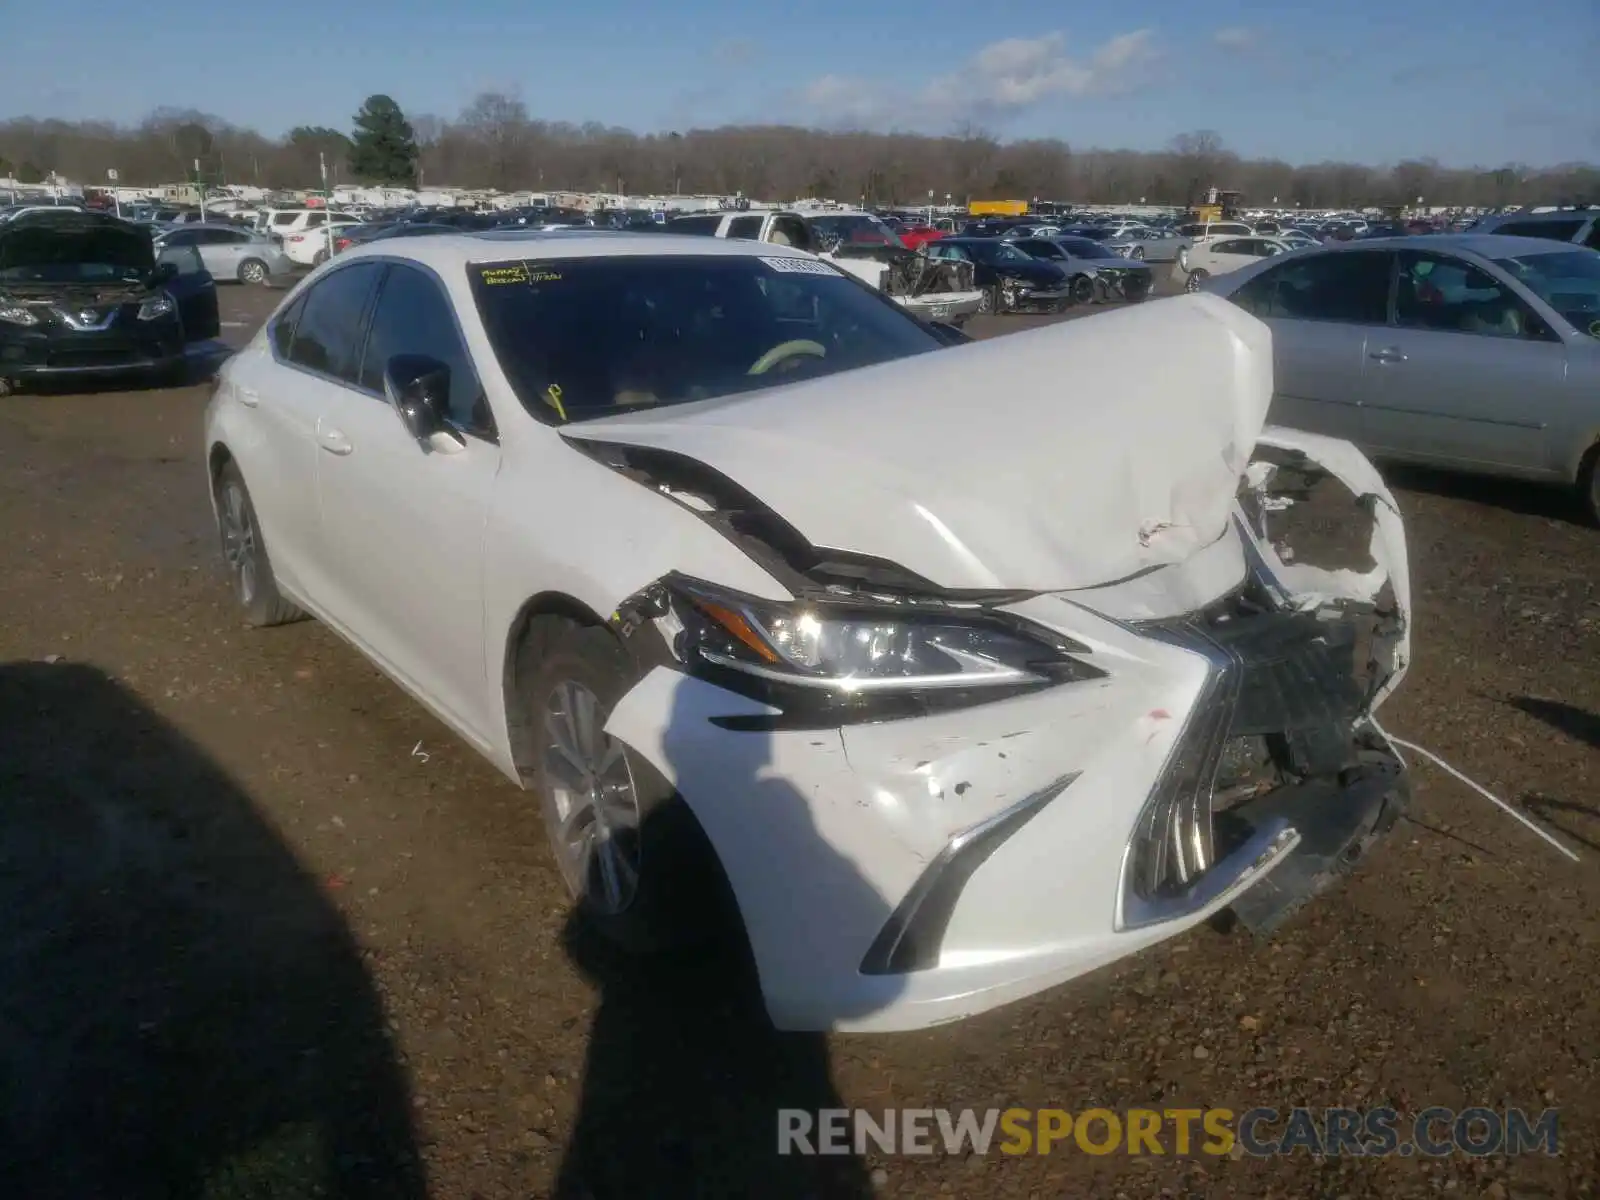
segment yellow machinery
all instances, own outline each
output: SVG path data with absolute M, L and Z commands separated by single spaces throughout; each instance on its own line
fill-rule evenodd
M 968 206 L 969 216 L 997 216 L 1018 217 L 1028 215 L 1028 202 L 1021 200 L 985 200 L 983 201 L 971 201 Z

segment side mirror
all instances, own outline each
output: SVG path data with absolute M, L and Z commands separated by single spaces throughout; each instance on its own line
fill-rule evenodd
M 447 446 L 464 447 L 465 443 L 449 427 L 445 418 L 449 401 L 450 371 L 446 364 L 427 355 L 402 354 L 389 357 L 384 370 L 384 391 L 408 432 L 419 442 L 434 449 L 445 450 Z
M 167 260 L 158 263 L 153 273 L 152 282 L 154 286 L 163 286 L 177 279 L 180 273 L 177 263 Z

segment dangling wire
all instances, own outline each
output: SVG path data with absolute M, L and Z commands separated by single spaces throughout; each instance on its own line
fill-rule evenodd
M 1531 831 L 1573 862 L 1581 861 L 1579 855 L 1523 814 L 1432 752 L 1418 745 L 1392 735 L 1379 724 L 1373 715 L 1367 719 L 1372 727 L 1394 746 L 1399 757 L 1399 746 L 1413 751 L 1477 792 Z

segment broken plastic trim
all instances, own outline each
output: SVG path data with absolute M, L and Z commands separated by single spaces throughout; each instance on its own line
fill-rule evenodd
M 866 975 L 902 974 L 937 967 L 943 940 L 960 895 L 973 874 L 999 847 L 1082 775 L 1079 771 L 1061 777 L 990 818 L 953 836 L 924 870 L 886 922 L 862 960 L 860 971 Z

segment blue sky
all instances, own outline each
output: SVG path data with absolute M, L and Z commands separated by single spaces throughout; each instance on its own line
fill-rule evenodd
M 1448 165 L 1600 161 L 1600 2 L 1552 0 L 1508 6 L 1500 0 L 1353 0 L 1285 6 L 1254 0 L 960 4 L 939 0 L 890 5 L 829 0 L 793 7 L 734 0 L 567 2 L 552 0 L 277 0 L 237 7 L 219 4 L 6 3 L 0 118 L 25 115 L 136 121 L 156 106 L 195 107 L 274 135 L 300 123 L 345 127 L 366 94 L 386 91 L 409 112 L 452 116 L 482 90 L 512 91 L 539 117 L 656 130 L 763 121 L 944 132 L 970 121 L 1005 137 L 1058 136 L 1079 147 L 1155 149 L 1183 130 L 1211 127 L 1241 154 L 1306 162 L 1333 158 L 1377 162 L 1432 155 Z

